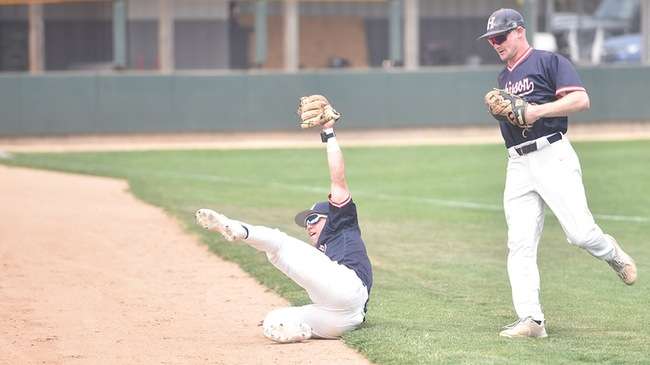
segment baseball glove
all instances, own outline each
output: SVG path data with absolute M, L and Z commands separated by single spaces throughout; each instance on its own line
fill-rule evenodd
M 341 116 L 330 104 L 324 96 L 320 95 L 312 95 L 301 97 L 300 99 L 297 112 L 300 118 L 300 124 L 301 128 L 309 128 L 323 125 L 333 120 L 338 121 Z
M 522 128 L 526 128 L 530 127 L 525 120 L 525 114 L 528 103 L 522 98 L 501 89 L 493 89 L 485 95 L 485 101 L 489 111 L 496 120 L 505 121 L 515 126 Z

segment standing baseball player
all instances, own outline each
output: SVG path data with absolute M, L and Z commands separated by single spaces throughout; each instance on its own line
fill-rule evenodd
M 505 337 L 546 337 L 545 318 L 539 301 L 540 281 L 537 263 L 537 250 L 544 223 L 544 203 L 551 209 L 559 221 L 569 242 L 582 248 L 595 257 L 608 263 L 625 284 L 631 285 L 637 280 L 636 264 L 621 248 L 613 237 L 604 233 L 595 222 L 587 204 L 579 160 L 566 135 L 569 113 L 587 110 L 590 105 L 589 97 L 576 71 L 570 62 L 558 54 L 533 49 L 527 41 L 524 18 L 514 9 L 499 9 L 490 16 L 487 23 L 487 32 L 479 37 L 487 40 L 506 66 L 498 77 L 498 89 L 486 94 L 486 103 L 490 111 L 498 120 L 509 156 L 504 194 L 504 207 L 508 230 L 508 248 L 507 269 L 512 291 L 512 298 L 518 319 L 499 333 Z
M 318 202 L 309 209 L 298 213 L 294 219 L 299 226 L 304 227 L 311 245 L 278 230 L 232 220 L 210 209 L 201 209 L 196 212 L 197 223 L 206 229 L 220 233 L 229 241 L 240 240 L 265 253 L 271 263 L 305 290 L 313 303 L 305 306 L 280 308 L 270 312 L 263 321 L 264 335 L 271 340 L 282 343 L 296 342 L 311 338 L 336 338 L 348 331 L 356 329 L 364 320 L 369 293 L 372 285 L 372 270 L 358 224 L 356 206 L 352 200 L 345 176 L 343 155 L 337 141 L 333 127 L 340 116 L 323 96 L 314 95 L 302 98 L 298 111 L 303 128 L 322 126 L 321 140 L 325 143 L 330 174 L 330 192 L 328 201 Z

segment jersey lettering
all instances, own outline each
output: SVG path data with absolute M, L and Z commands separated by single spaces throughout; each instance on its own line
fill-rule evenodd
M 528 77 L 523 79 L 515 82 L 507 81 L 504 88 L 508 92 L 519 96 L 523 96 L 532 93 L 534 90 L 535 86 L 534 82 L 530 81 Z

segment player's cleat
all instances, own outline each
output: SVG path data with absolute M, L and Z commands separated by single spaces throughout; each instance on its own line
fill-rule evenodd
M 505 329 L 501 331 L 499 335 L 503 337 L 514 338 L 542 338 L 547 337 L 547 335 L 544 322 L 538 324 L 530 317 L 525 317 L 527 318 L 520 319 L 514 323 L 503 328 Z
M 625 253 L 617 242 L 613 237 L 606 235 L 606 236 L 613 244 L 615 248 L 615 252 L 613 258 L 606 261 L 612 269 L 616 272 L 619 277 L 625 284 L 630 285 L 634 284 L 637 278 L 637 270 L 636 265 L 634 261 L 629 255 Z
M 268 326 L 264 326 L 264 336 L 273 341 L 280 343 L 291 343 L 306 340 L 312 337 L 312 331 L 310 326 L 304 323 L 295 324 L 291 323 L 276 323 Z
M 204 228 L 210 231 L 220 232 L 228 241 L 233 241 L 247 238 L 248 234 L 247 230 L 243 227 L 241 223 L 232 220 L 221 214 L 209 209 L 198 209 L 195 214 L 197 223 Z
M 517 319 L 516 321 L 510 324 L 506 325 L 502 327 L 502 330 L 510 329 L 516 326 L 520 321 L 520 319 Z

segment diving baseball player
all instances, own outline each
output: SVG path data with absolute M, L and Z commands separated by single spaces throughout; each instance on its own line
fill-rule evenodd
M 506 65 L 498 77 L 498 88 L 486 94 L 486 103 L 490 112 L 498 119 L 509 157 L 503 201 L 508 230 L 508 248 L 507 269 L 512 291 L 512 299 L 518 318 L 516 322 L 503 328 L 499 335 L 506 337 L 546 337 L 545 318 L 539 301 L 540 279 L 537 264 L 537 250 L 544 223 L 544 202 L 559 220 L 569 242 L 584 249 L 595 257 L 608 263 L 625 284 L 631 285 L 637 280 L 636 264 L 622 249 L 614 238 L 604 233 L 595 222 L 587 204 L 579 160 L 566 135 L 569 113 L 587 110 L 590 105 L 589 97 L 576 71 L 570 62 L 558 54 L 533 49 L 527 41 L 524 18 L 514 9 L 499 9 L 490 16 L 487 23 L 487 32 L 479 37 L 486 39 Z
M 330 192 L 328 201 L 318 202 L 310 209 L 299 212 L 294 219 L 299 226 L 304 227 L 311 244 L 292 237 L 278 230 L 236 221 L 209 209 L 201 209 L 196 212 L 197 223 L 206 229 L 220 233 L 229 241 L 240 240 L 261 251 L 265 252 L 269 261 L 282 272 L 307 291 L 312 303 L 306 306 L 281 308 L 271 311 L 263 320 L 263 332 L 266 337 L 280 343 L 296 342 L 311 338 L 337 338 L 347 331 L 354 330 L 364 321 L 367 303 L 373 279 L 371 266 L 358 224 L 356 207 L 349 191 L 345 176 L 343 155 L 337 141 L 333 127 L 340 116 L 323 96 L 314 95 L 302 98 L 298 111 L 303 128 L 322 126 L 321 140 L 325 143 L 330 174 Z

